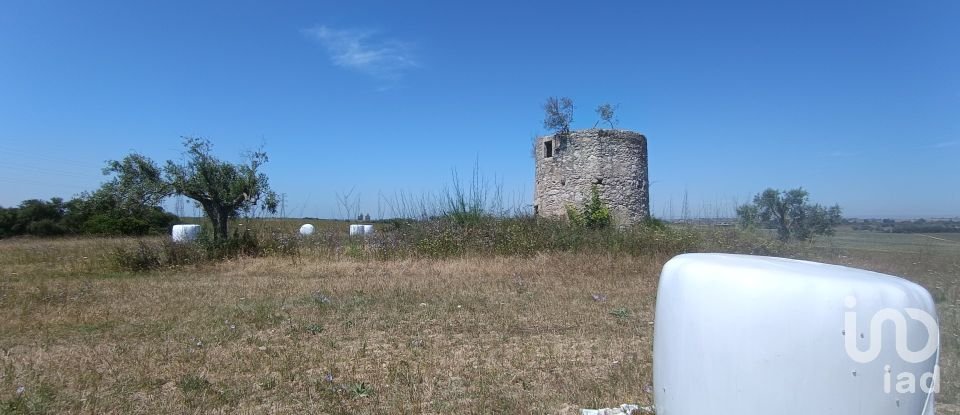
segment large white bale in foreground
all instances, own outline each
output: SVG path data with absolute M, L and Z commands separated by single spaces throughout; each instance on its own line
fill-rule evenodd
M 175 242 L 190 242 L 196 240 L 200 233 L 201 229 L 200 225 L 192 224 L 181 224 L 179 225 L 174 225 L 172 231 L 172 240 Z
M 313 234 L 315 229 L 314 225 L 310 224 L 305 224 L 300 227 L 299 231 L 300 235 L 307 236 L 311 235 Z
M 719 254 L 688 254 L 674 257 L 662 269 L 656 307 L 654 346 L 654 372 L 655 404 L 658 415 L 701 415 L 715 413 L 754 415 L 860 414 L 867 415 L 933 415 L 933 393 L 928 393 L 936 379 L 939 339 L 934 302 L 925 288 L 897 277 L 853 268 L 780 258 Z

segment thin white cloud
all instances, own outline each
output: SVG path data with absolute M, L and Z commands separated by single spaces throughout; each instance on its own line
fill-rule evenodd
M 398 80 L 409 70 L 420 67 L 412 53 L 413 45 L 409 43 L 381 36 L 377 32 L 352 29 L 337 29 L 322 25 L 311 28 L 302 30 L 304 34 L 317 41 L 326 49 L 334 65 L 347 69 L 364 73 L 382 80 Z

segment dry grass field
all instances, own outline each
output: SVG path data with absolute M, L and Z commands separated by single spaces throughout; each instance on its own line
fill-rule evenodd
M 580 407 L 606 407 L 627 403 L 650 404 L 652 323 L 658 273 L 668 254 L 617 256 L 599 253 L 540 254 L 530 257 L 485 256 L 445 259 L 356 260 L 344 257 L 260 257 L 141 273 L 117 272 L 109 261 L 112 249 L 136 243 L 126 239 L 0 240 L 0 412 L 32 413 L 577 413 Z M 901 275 L 925 285 L 936 296 L 942 323 L 943 402 L 957 403 L 956 373 L 960 368 L 960 316 L 958 312 L 960 251 L 891 252 L 836 245 L 805 250 L 805 257 Z

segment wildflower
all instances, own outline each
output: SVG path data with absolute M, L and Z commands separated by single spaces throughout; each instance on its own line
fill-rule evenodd
M 25 391 L 25 386 L 21 385 L 17 387 L 16 392 L 17 395 L 22 395 Z

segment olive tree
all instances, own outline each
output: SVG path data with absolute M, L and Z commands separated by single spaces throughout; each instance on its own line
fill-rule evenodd
M 276 194 L 270 189 L 267 176 L 259 170 L 269 159 L 264 151 L 250 152 L 244 162 L 235 164 L 220 160 L 213 155 L 211 143 L 205 139 L 185 136 L 183 144 L 186 148 L 183 161 L 167 161 L 162 170 L 147 157 L 134 153 L 129 155 L 122 160 L 109 162 L 107 170 L 116 175 L 111 188 L 120 195 L 120 199 L 132 203 L 137 200 L 150 201 L 159 200 L 174 195 L 182 195 L 197 202 L 213 225 L 215 239 L 226 239 L 228 235 L 228 221 L 243 212 L 250 211 L 259 206 L 270 212 L 276 212 L 278 202 Z
M 543 124 L 546 129 L 554 131 L 560 134 L 567 134 L 570 130 L 570 126 L 573 121 L 573 111 L 574 107 L 572 99 L 565 97 L 549 97 L 543 105 L 545 116 Z
M 807 203 L 809 193 L 801 188 L 784 191 L 769 188 L 754 197 L 752 204 L 741 205 L 736 210 L 741 226 L 746 227 L 760 227 L 776 229 L 780 240 L 786 241 L 791 239 L 798 240 L 808 240 L 817 235 L 832 235 L 834 226 L 838 225 L 841 220 L 841 208 L 837 205 L 830 207 Z
M 619 105 L 614 106 L 608 103 L 605 103 L 598 106 L 595 111 L 598 115 L 600 119 L 594 125 L 595 129 L 600 123 L 605 123 L 609 125 L 611 129 L 614 129 L 619 120 L 615 119 L 615 113 L 619 106 Z
M 228 220 L 237 217 L 241 212 L 251 210 L 261 203 L 268 212 L 275 212 L 278 204 L 277 195 L 270 189 L 267 176 L 260 171 L 260 167 L 269 160 L 264 151 L 256 151 L 248 154 L 246 162 L 235 164 L 218 160 L 212 153 L 212 145 L 208 140 L 186 136 L 184 140 L 186 159 L 180 163 L 168 160 L 164 170 L 166 179 L 175 194 L 183 195 L 197 202 L 213 225 L 215 238 L 226 238 L 228 234 Z

